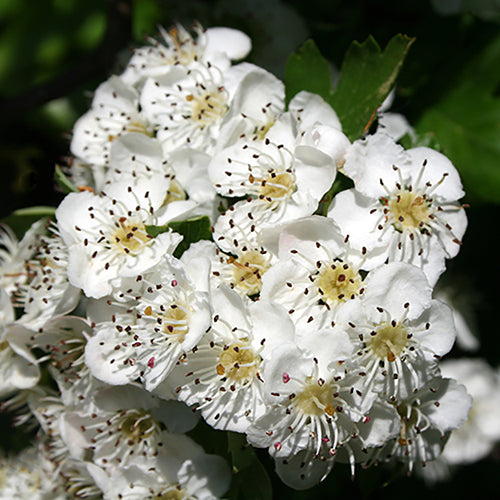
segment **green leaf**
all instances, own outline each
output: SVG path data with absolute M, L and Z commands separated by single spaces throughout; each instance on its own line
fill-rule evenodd
M 328 212 L 329 207 L 335 196 L 340 192 L 351 188 L 355 186 L 352 180 L 339 172 L 336 179 L 333 183 L 330 189 L 324 194 L 319 203 L 318 208 L 314 214 L 326 216 Z
M 25 233 L 30 228 L 33 223 L 42 218 L 49 218 L 54 219 L 55 213 L 55 208 L 48 206 L 35 206 L 17 210 L 3 220 L 2 222 L 8 225 L 20 240 Z
M 426 147 L 434 149 L 442 153 L 442 148 L 437 139 L 435 134 L 431 132 L 421 134 L 417 134 L 415 133 L 411 134 L 407 133 L 397 141 L 406 149 L 409 149 L 419 147 Z
M 54 177 L 56 182 L 62 190 L 66 194 L 73 192 L 80 192 L 76 187 L 63 172 L 59 165 L 56 164 Z
M 229 490 L 227 497 L 232 500 L 272 500 L 272 484 L 265 468 L 258 459 L 255 451 L 252 446 L 248 444 L 244 435 L 232 432 L 227 432 L 228 451 L 231 456 L 233 475 L 230 492 Z
M 286 101 L 287 105 L 296 94 L 304 90 L 320 95 L 327 101 L 332 97 L 333 91 L 331 75 L 329 65 L 327 61 L 321 54 L 313 40 L 307 40 L 299 49 L 296 53 L 292 53 L 288 59 L 285 71 L 285 75 Z
M 376 116 L 376 112 L 391 90 L 409 49 L 415 39 L 399 34 L 391 39 L 383 52 L 371 35 L 364 43 L 353 41 L 344 58 L 337 87 L 333 90 L 329 65 L 312 40 L 308 40 L 297 52 L 290 55 L 285 72 L 286 96 L 287 103 L 299 92 L 304 90 L 318 94 L 334 108 L 342 124 L 343 130 L 351 141 L 358 139 L 367 130 Z
M 147 232 L 154 237 L 171 229 L 173 231 L 183 235 L 183 239 L 174 252 L 174 256 L 179 259 L 192 243 L 202 240 L 211 240 L 212 236 L 210 219 L 206 216 L 202 216 L 197 218 L 184 221 L 175 221 L 163 226 L 146 226 Z
M 443 150 L 460 172 L 468 197 L 472 200 L 500 203 L 500 97 L 498 97 L 498 88 L 500 84 L 500 36 L 496 36 L 464 70 L 460 78 L 455 80 L 456 84 L 445 93 L 443 98 L 423 113 L 416 125 L 417 133 L 434 133 Z
M 352 140 L 358 139 L 367 130 L 376 116 L 376 111 L 383 102 L 393 87 L 408 51 L 414 40 L 405 35 L 399 34 L 392 38 L 383 52 L 371 35 L 364 43 L 353 41 L 346 54 L 341 68 L 339 81 L 331 99 L 328 100 L 337 113 L 342 124 L 343 132 Z
M 238 472 L 250 466 L 257 458 L 251 445 L 248 444 L 244 435 L 232 432 L 227 432 L 228 448 L 228 452 L 231 454 L 233 471 Z

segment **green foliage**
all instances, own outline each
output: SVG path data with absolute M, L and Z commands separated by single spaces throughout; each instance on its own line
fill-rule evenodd
M 328 62 L 321 54 L 313 40 L 307 40 L 298 50 L 297 52 L 290 55 L 285 69 L 286 101 L 287 105 L 296 94 L 303 90 L 318 94 L 329 102 L 333 94 L 332 79 Z
M 254 450 L 246 441 L 245 436 L 237 433 L 227 432 L 228 450 L 231 456 L 232 466 L 234 475 L 231 484 L 231 488 L 226 496 L 232 500 L 272 500 L 272 484 L 265 468 L 258 459 Z
M 174 257 L 179 258 L 188 249 L 191 244 L 201 240 L 211 240 L 212 236 L 210 219 L 206 216 L 202 216 L 200 217 L 183 221 L 175 221 L 163 226 L 146 226 L 148 233 L 154 237 L 171 229 L 171 230 L 182 235 L 183 239 L 174 252 Z
M 26 231 L 30 228 L 33 223 L 42 218 L 49 218 L 54 219 L 56 209 L 54 207 L 46 206 L 36 206 L 32 207 L 17 210 L 3 220 L 2 222 L 8 225 L 14 232 L 19 239 L 21 239 Z
M 286 69 L 285 78 L 288 102 L 299 90 L 305 90 L 319 94 L 335 109 L 342 124 L 344 133 L 352 140 L 359 139 L 369 127 L 376 115 L 377 110 L 391 90 L 405 58 L 414 39 L 401 34 L 393 37 L 383 52 L 371 35 L 364 43 L 353 42 L 346 53 L 341 69 L 337 86 L 334 90 L 327 61 L 322 57 L 313 41 L 309 40 L 295 53 L 290 56 Z
M 60 167 L 60 166 L 56 164 L 55 169 L 54 177 L 56 182 L 63 192 L 67 194 L 73 192 L 78 192 L 78 189 L 76 187 L 64 173 Z
M 497 36 L 484 50 L 465 67 L 460 77 L 436 104 L 425 111 L 416 125 L 418 133 L 433 133 L 446 154 L 460 171 L 469 199 L 500 203 L 500 99 L 497 92 L 500 84 L 500 36 Z
M 368 128 L 373 120 L 377 110 L 392 89 L 407 53 L 414 40 L 404 35 L 399 34 L 392 38 L 383 52 L 371 35 L 364 43 L 353 42 L 347 52 L 342 65 L 338 84 L 330 102 L 336 111 L 343 126 L 344 133 L 352 140 L 359 138 Z

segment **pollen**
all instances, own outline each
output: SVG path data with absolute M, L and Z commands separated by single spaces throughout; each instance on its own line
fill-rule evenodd
M 237 258 L 229 257 L 226 263 L 232 264 L 233 282 L 234 286 L 238 288 L 250 296 L 260 293 L 262 285 L 262 275 L 270 268 L 269 260 L 266 254 L 262 254 L 259 250 L 250 250 L 245 252 Z
M 320 291 L 323 301 L 332 306 L 342 302 L 346 301 L 359 295 L 362 282 L 362 278 L 358 271 L 347 264 L 342 264 L 342 262 L 336 262 L 332 266 L 322 262 L 319 273 L 314 278 L 314 282 Z
M 386 359 L 390 362 L 395 361 L 396 357 L 400 356 L 406 346 L 408 337 L 408 331 L 405 325 L 399 323 L 393 324 L 387 323 L 383 323 L 376 328 L 373 336 L 369 344 L 372 352 L 381 359 Z
M 223 88 L 218 88 L 212 91 L 206 91 L 196 95 L 190 94 L 185 98 L 191 105 L 191 118 L 201 129 L 212 125 L 225 115 L 228 110 L 227 99 L 227 94 Z
M 295 182 L 295 178 L 293 174 L 289 172 L 282 172 L 277 174 L 273 172 L 269 175 L 267 179 L 254 179 L 254 181 L 260 181 L 259 196 L 271 201 L 277 201 L 289 199 L 295 190 L 296 186 Z
M 111 235 L 111 241 L 121 252 L 129 254 L 137 254 L 142 250 L 145 244 L 151 240 L 142 221 L 134 219 L 128 219 L 122 216 L 116 224 L 116 228 Z
M 434 212 L 428 199 L 420 193 L 411 191 L 407 189 L 400 189 L 393 194 L 389 199 L 385 198 L 380 202 L 388 207 L 387 220 L 392 223 L 397 231 L 404 232 L 413 232 L 417 230 L 421 231 L 422 227 L 429 223 Z
M 254 350 L 248 342 L 240 341 L 231 344 L 222 352 L 219 358 L 219 362 L 216 369 L 219 375 L 224 375 L 232 381 L 243 383 L 250 382 L 256 375 L 261 362 L 261 358 Z
M 324 414 L 329 416 L 333 416 L 335 412 L 334 407 L 334 392 L 331 384 L 326 383 L 322 385 L 320 385 L 311 378 L 306 384 L 303 390 L 296 396 L 295 401 L 296 407 L 303 413 L 310 416 L 314 416 L 318 417 Z

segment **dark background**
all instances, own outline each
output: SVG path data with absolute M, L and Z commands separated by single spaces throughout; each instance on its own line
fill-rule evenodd
M 499 34 L 499 2 L 494 0 L 473 1 L 462 0 L 463 10 L 446 15 L 437 12 L 430 0 L 411 1 L 391 0 L 378 1 L 304 0 L 277 1 L 249 0 L 245 6 L 236 1 L 116 0 L 0 0 L 0 179 L 2 187 L 0 218 L 8 216 L 13 210 L 34 205 L 56 205 L 64 196 L 54 188 L 53 174 L 55 163 L 63 164 L 69 152 L 69 139 L 73 122 L 89 107 L 92 89 L 125 64 L 133 46 L 144 44 L 144 34 L 155 35 L 157 25 L 168 26 L 178 21 L 188 27 L 196 18 L 205 26 L 225 25 L 241 29 L 251 36 L 254 47 L 249 59 L 283 78 L 287 56 L 309 37 L 314 39 L 324 56 L 339 69 L 344 54 L 352 40 L 362 41 L 371 33 L 383 48 L 396 33 L 404 33 L 416 38 L 398 80 L 397 95 L 391 110 L 402 113 L 413 123 L 417 124 L 423 113 L 441 100 L 459 83 L 463 69 L 476 59 Z M 474 316 L 481 347 L 476 355 L 486 358 L 493 367 L 500 366 L 500 330 L 498 320 L 498 230 L 500 192 L 486 199 L 464 178 L 469 225 L 460 255 L 450 263 L 448 272 L 458 292 L 464 293 Z M 353 483 L 347 468 L 337 465 L 325 483 L 308 492 L 293 492 L 280 484 L 272 471 L 272 464 L 265 451 L 258 454 L 272 475 L 274 498 L 331 498 L 345 496 L 380 498 L 438 498 L 444 494 L 449 498 L 498 498 L 500 451 L 498 447 L 487 460 L 460 469 L 448 482 L 429 487 L 417 478 L 393 477 L 393 472 L 381 468 L 359 472 Z M 1 441 L 6 448 L 21 446 L 3 427 Z M 475 166 L 454 163 L 463 172 Z M 450 356 L 467 356 L 455 347 Z M 500 97 L 500 84 L 493 92 L 493 97 Z M 8 424 L 8 417 L 2 416 L 2 423 Z M 500 59 L 495 70 L 500 75 Z

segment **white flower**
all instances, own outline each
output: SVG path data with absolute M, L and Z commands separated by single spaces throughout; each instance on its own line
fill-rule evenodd
M 68 251 L 66 246 L 58 234 L 41 237 L 35 254 L 25 265 L 26 282 L 19 285 L 19 289 L 16 294 L 17 301 L 24 309 L 24 313 L 17 322 L 34 330 L 41 328 L 47 321 L 70 312 L 77 306 L 80 298 L 80 289 L 71 285 L 67 277 Z
M 348 244 L 331 219 L 317 216 L 311 216 L 282 225 L 279 232 L 268 230 L 263 232 L 263 242 L 265 246 L 276 249 L 280 260 L 264 275 L 261 299 L 279 303 L 286 308 L 296 324 L 306 329 L 319 329 L 335 324 L 337 311 L 343 304 L 360 296 L 364 291 L 364 283 L 360 271 L 364 258 L 358 251 L 350 251 Z
M 154 79 L 147 79 L 141 94 L 141 105 L 144 113 L 157 130 L 157 137 L 166 153 L 186 147 L 202 150 L 209 154 L 214 152 L 223 119 L 231 105 L 239 84 L 245 74 L 257 70 L 255 66 L 248 64 L 242 64 L 223 71 L 209 63 L 198 62 L 187 68 L 183 66 L 174 66 L 167 74 Z M 266 103 L 256 103 L 257 107 Z
M 8 294 L 0 286 L 0 397 L 7 396 L 20 389 L 27 389 L 35 386 L 39 379 L 40 373 L 37 361 L 31 352 L 28 347 L 33 332 L 20 325 L 14 323 L 14 312 Z
M 233 255 L 222 252 L 213 242 L 207 241 L 200 241 L 191 245 L 189 249 L 183 254 L 181 260 L 189 266 L 191 261 L 201 257 L 210 258 L 211 264 L 211 277 L 212 287 L 215 288 L 222 283 L 226 283 L 241 296 L 253 298 L 260 293 L 262 286 L 262 277 L 270 268 L 273 261 L 273 255 L 261 248 L 259 249 L 243 247 L 235 249 L 235 253 Z
M 62 316 L 46 323 L 33 337 L 33 345 L 49 354 L 51 362 L 50 373 L 55 380 L 61 393 L 61 400 L 65 406 L 91 407 L 92 403 L 92 396 L 95 390 L 104 385 L 92 376 L 85 362 L 85 347 L 92 334 L 92 329 L 88 323 L 81 318 L 73 316 Z
M 193 273 L 199 272 L 200 276 L 197 284 L 193 283 L 181 262 L 165 255 L 151 273 L 137 276 L 135 280 L 123 284 L 124 290 L 116 293 L 116 298 L 103 299 L 91 306 L 89 313 L 95 327 L 95 336 L 90 339 L 86 347 L 86 362 L 94 376 L 110 384 L 124 384 L 140 378 L 145 384 L 146 390 L 152 390 L 165 380 L 181 356 L 196 345 L 210 325 L 211 317 L 208 289 L 208 270 L 198 267 Z
M 263 372 L 266 413 L 253 424 L 247 432 L 248 442 L 259 447 L 267 447 L 279 466 L 278 471 L 284 482 L 296 488 L 303 489 L 311 486 L 323 479 L 332 467 L 334 458 L 339 448 L 347 444 L 358 432 L 357 424 L 363 417 L 363 411 L 367 409 L 358 405 L 359 398 L 352 383 L 355 379 L 346 374 L 340 364 L 337 370 L 327 368 L 326 364 L 290 345 L 279 347 L 272 352 L 272 357 L 265 366 Z
M 158 222 L 154 216 L 155 209 L 163 198 L 164 192 L 154 192 L 154 186 L 140 198 L 135 195 L 131 188 L 121 184 L 114 184 L 108 191 L 108 195 L 98 196 L 89 192 L 71 193 L 62 202 L 56 211 L 56 215 L 59 231 L 69 250 L 68 277 L 73 285 L 83 289 L 87 296 L 98 298 L 111 293 L 115 284 L 123 277 L 135 276 L 151 268 L 158 263 L 164 254 L 171 254 L 181 239 L 181 236 L 170 231 L 161 234 L 154 238 L 148 234 L 146 226 Z
M 152 38 L 147 39 L 152 45 L 135 49 L 133 55 L 121 77 L 129 85 L 141 86 L 145 79 L 149 77 L 157 77 L 167 73 L 173 66 L 180 65 L 189 66 L 197 62 L 210 62 L 221 68 L 227 69 L 230 65 L 231 60 L 244 59 L 251 49 L 251 42 L 248 36 L 242 32 L 231 28 L 217 27 L 204 30 L 200 24 L 194 24 L 191 30 L 193 35 L 181 25 L 177 24 L 168 31 L 163 28 L 159 27 L 161 37 L 159 41 Z
M 28 271 L 26 267 L 26 262 L 30 260 L 34 255 L 39 247 L 41 237 L 46 233 L 48 222 L 46 219 L 40 219 L 33 224 L 26 232 L 21 241 L 19 242 L 13 231 L 6 225 L 0 224 L 0 286 L 10 295 L 15 295 L 21 285 L 28 281 Z
M 437 374 L 437 361 L 452 348 L 456 333 L 451 312 L 445 304 L 431 299 L 432 291 L 423 273 L 417 267 L 403 263 L 390 263 L 370 272 L 365 281 L 365 292 L 360 300 L 352 301 L 339 310 L 337 318 L 337 327 L 341 328 L 349 334 L 356 350 L 356 361 L 361 366 L 360 373 L 365 380 L 366 391 L 375 388 L 378 383 L 382 383 L 382 388 L 378 390 L 382 398 L 392 400 L 406 396 L 419 389 Z
M 258 143 L 248 143 L 243 140 L 224 150 L 215 156 L 209 167 L 209 175 L 217 191 L 224 196 L 249 196 L 244 200 L 236 203 L 220 216 L 214 227 L 214 239 L 220 248 L 227 252 L 231 252 L 239 246 L 258 248 L 258 234 L 264 227 L 274 227 L 281 223 L 310 215 L 315 211 L 322 196 L 331 185 L 336 175 L 336 168 L 332 159 L 324 154 L 319 163 L 308 161 L 314 159 L 309 156 L 303 161 L 294 154 L 295 138 L 290 129 L 284 144 L 276 144 L 267 139 Z
M 89 164 L 96 166 L 94 173 L 98 174 L 103 172 L 98 166 L 108 165 L 110 147 L 113 141 L 124 133 L 136 132 L 152 136 L 152 128 L 143 115 L 139 110 L 139 95 L 135 89 L 125 83 L 118 76 L 113 76 L 96 89 L 90 110 L 77 120 L 74 126 L 71 144 L 71 152 L 76 156 Z
M 410 473 L 416 465 L 425 466 L 427 462 L 436 459 L 442 451 L 449 431 L 459 428 L 466 420 L 472 404 L 472 399 L 463 385 L 458 384 L 454 379 L 435 378 L 426 386 L 410 397 L 406 399 L 396 401 L 394 405 L 400 418 L 400 428 L 399 437 L 387 443 L 384 447 L 373 450 L 368 456 L 365 464 L 375 463 L 380 460 L 388 460 L 393 458 L 406 463 Z
M 139 387 L 131 386 L 124 386 L 117 388 L 103 388 L 94 395 L 95 406 L 92 413 L 68 409 L 61 418 L 62 437 L 74 458 L 89 456 L 94 463 L 103 467 L 125 466 L 136 456 L 141 457 L 145 471 L 154 464 L 155 456 L 173 453 L 169 442 L 171 435 L 169 431 L 187 432 L 196 425 L 197 417 L 184 405 L 175 401 L 163 401 L 151 395 Z M 172 438 L 174 451 L 177 438 L 174 434 Z
M 382 263 L 386 258 L 390 261 L 403 261 L 416 265 L 424 270 L 432 285 L 444 270 L 444 259 L 453 257 L 458 253 L 467 222 L 464 208 L 456 201 L 464 195 L 459 176 L 455 168 L 445 156 L 431 149 L 422 147 L 405 151 L 388 136 L 379 133 L 355 142 L 345 155 L 344 173 L 354 180 L 355 188 L 339 193 L 334 199 L 328 213 L 337 223 L 345 235 L 349 235 L 352 246 L 359 249 L 365 247 L 369 250 L 368 259 L 373 258 L 375 263 Z M 376 251 L 372 258 L 370 251 Z
M 500 410 L 500 378 L 484 359 L 464 359 L 446 360 L 440 365 L 444 376 L 455 378 L 459 382 L 464 384 L 473 399 L 472 407 L 467 420 L 462 427 L 452 432 L 441 457 L 449 464 L 462 464 L 476 462 L 489 454 L 496 443 L 500 442 L 500 421 L 498 417 Z
M 17 455 L 6 458 L 0 455 L 0 499 L 5 500 L 24 500 L 29 498 L 31 500 L 64 500 L 69 497 L 63 492 L 63 484 L 61 480 L 56 480 L 53 475 L 55 467 L 43 460 L 38 447 L 27 447 Z
M 154 466 L 146 470 L 139 456 L 128 466 L 104 470 L 92 464 L 88 466 L 90 472 L 101 489 L 105 500 L 153 500 L 161 498 L 172 499 L 215 500 L 222 497 L 229 486 L 231 477 L 229 469 L 225 461 L 220 456 L 204 454 L 201 450 L 189 457 L 182 454 L 174 454 L 170 456 L 158 456 L 154 461 Z M 194 443 L 186 436 L 175 436 L 178 441 L 177 450 L 192 449 Z
M 169 385 L 175 388 L 175 393 L 179 399 L 201 411 L 203 418 L 214 428 L 244 433 L 251 423 L 263 413 L 264 405 L 262 398 L 262 379 L 261 374 L 264 364 L 269 358 L 273 348 L 280 344 L 293 341 L 293 325 L 287 316 L 285 311 L 260 301 L 250 304 L 222 283 L 218 289 L 213 291 L 212 300 L 214 314 L 212 327 L 194 349 L 180 360 L 178 369 L 173 372 Z

